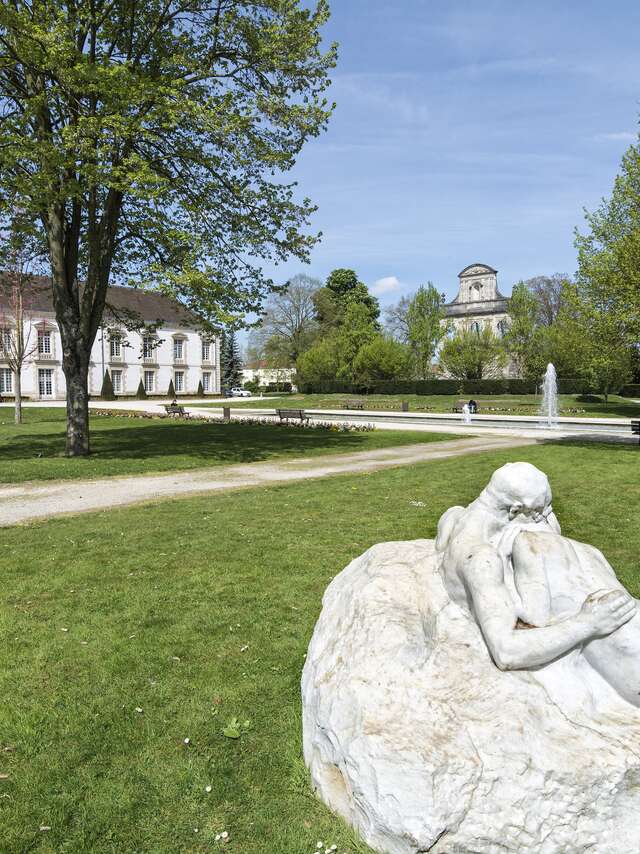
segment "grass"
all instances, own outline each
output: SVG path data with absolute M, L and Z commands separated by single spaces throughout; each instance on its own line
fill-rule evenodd
M 410 411 L 443 412 L 450 413 L 457 401 L 463 398 L 475 397 L 483 411 L 482 400 L 494 403 L 487 412 L 510 414 L 536 415 L 542 401 L 539 395 L 409 395 L 374 395 L 364 396 L 340 394 L 314 394 L 310 395 L 296 394 L 283 395 L 278 398 L 274 396 L 251 401 L 236 399 L 201 404 L 207 407 L 218 407 L 223 406 L 272 409 L 278 406 L 294 406 L 309 409 L 343 409 L 348 400 L 358 399 L 365 401 L 365 409 L 377 410 L 400 410 L 402 401 L 409 401 Z M 600 397 L 597 402 L 581 402 L 578 395 L 559 395 L 560 415 L 580 417 L 633 418 L 640 417 L 640 404 L 616 395 L 610 395 L 607 403 Z
M 496 466 L 519 457 L 538 465 L 549 474 L 554 490 L 554 506 L 567 534 L 601 547 L 633 594 L 640 595 L 639 455 L 635 447 L 559 443 L 484 454 L 357 476 L 344 476 L 63 519 L 2 531 L 0 629 L 3 657 L 0 674 L 0 772 L 9 776 L 0 783 L 1 850 L 10 852 L 208 852 L 220 850 L 242 854 L 306 854 L 321 840 L 351 854 L 369 851 L 342 822 L 311 795 L 301 756 L 299 683 L 304 657 L 327 583 L 349 560 L 377 541 L 434 536 L 438 516 L 450 505 L 472 501 Z M 221 732 L 232 717 L 251 723 L 239 739 L 231 740 Z M 215 844 L 215 833 L 229 831 L 229 845 Z
M 342 432 L 320 429 L 310 429 L 263 424 L 192 422 L 167 419 L 143 419 L 91 415 L 92 455 L 87 459 L 68 459 L 64 455 L 65 414 L 62 408 L 26 408 L 24 423 L 16 428 L 11 419 L 12 410 L 0 410 L 0 482 L 11 483 L 33 480 L 88 478 L 181 470 L 235 463 L 245 463 L 283 457 L 297 457 L 371 450 L 455 438 L 446 434 L 409 431 Z

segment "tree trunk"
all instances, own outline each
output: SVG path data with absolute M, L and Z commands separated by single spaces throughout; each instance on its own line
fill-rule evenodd
M 63 368 L 66 380 L 67 390 L 66 398 L 67 402 L 66 410 L 67 417 L 66 455 L 69 457 L 88 456 L 90 452 L 89 434 L 88 383 L 88 360 L 77 354 L 73 354 L 63 360 Z
M 21 379 L 21 370 L 19 369 L 14 372 L 14 388 L 15 410 L 15 424 L 18 425 L 22 423 L 22 402 Z

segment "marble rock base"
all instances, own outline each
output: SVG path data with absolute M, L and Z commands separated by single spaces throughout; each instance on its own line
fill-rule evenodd
M 305 759 L 319 798 L 353 825 L 374 850 L 388 854 L 418 854 L 426 851 L 453 854 L 559 854 L 636 854 L 640 849 L 640 712 L 623 703 L 575 652 L 536 672 L 502 672 L 493 664 L 475 621 L 448 598 L 436 566 L 433 541 L 380 543 L 352 562 L 328 587 L 306 660 L 302 681 Z

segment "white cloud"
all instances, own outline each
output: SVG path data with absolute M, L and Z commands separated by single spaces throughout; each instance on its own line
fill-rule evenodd
M 609 141 L 617 141 L 633 143 L 638 140 L 638 134 L 633 132 L 624 131 L 620 132 L 604 133 L 597 135 L 597 139 Z
M 389 276 L 378 279 L 370 289 L 371 293 L 375 295 L 381 295 L 391 293 L 396 291 L 401 287 L 401 283 L 396 276 Z

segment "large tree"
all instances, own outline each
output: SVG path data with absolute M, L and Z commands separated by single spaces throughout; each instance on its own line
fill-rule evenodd
M 458 329 L 452 337 L 446 339 L 439 353 L 440 366 L 454 379 L 465 380 L 476 380 L 499 377 L 506 363 L 506 355 L 501 341 L 495 334 L 489 325 L 484 325 L 480 330 L 469 325 Z
M 0 214 L 8 212 L 7 201 L 17 196 L 42 223 L 50 256 L 54 305 L 62 339 L 63 367 L 67 385 L 67 454 L 84 455 L 89 453 L 87 375 L 91 347 L 102 319 L 110 280 L 158 282 L 206 320 L 229 320 L 230 315 L 258 309 L 272 282 L 261 272 L 260 259 L 279 261 L 292 254 L 305 261 L 316 239 L 305 232 L 313 207 L 309 200 L 296 201 L 294 185 L 283 180 L 306 140 L 322 131 L 332 110 L 325 98 L 329 70 L 335 62 L 335 48 L 322 49 L 320 29 L 330 14 L 325 0 L 310 9 L 295 0 L 14 0 L 0 5 Z
M 581 298 L 600 315 L 609 314 L 629 346 L 635 346 L 640 338 L 640 145 L 636 144 L 629 147 L 623 158 L 619 175 L 615 179 L 611 197 L 604 200 L 595 212 L 586 214 L 588 230 L 584 234 L 576 233 L 576 246 L 578 250 L 578 265 L 577 282 Z

